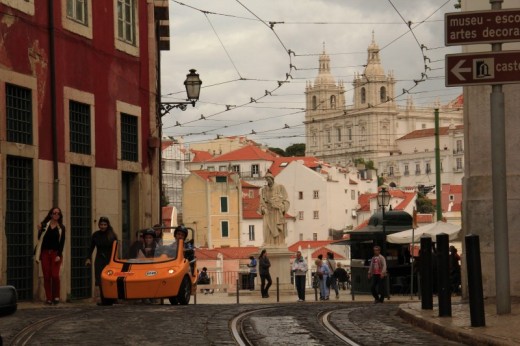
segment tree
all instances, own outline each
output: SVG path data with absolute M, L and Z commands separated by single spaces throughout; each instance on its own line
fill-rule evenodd
M 284 157 L 287 156 L 284 150 L 280 148 L 270 147 L 268 149 L 273 152 L 279 155 L 280 156 Z
M 434 206 L 432 201 L 423 194 L 419 192 L 416 200 L 417 212 L 420 213 L 430 214 L 434 212 L 435 212 L 435 206 Z
M 285 152 L 286 154 L 286 156 L 297 156 L 301 157 L 305 156 L 305 151 L 306 147 L 305 143 L 300 143 L 296 144 L 293 144 L 286 148 Z

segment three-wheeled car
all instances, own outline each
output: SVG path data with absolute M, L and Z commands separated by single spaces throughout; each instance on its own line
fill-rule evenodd
M 127 300 L 132 299 L 147 299 L 168 298 L 171 304 L 178 304 L 185 305 L 189 303 L 191 294 L 196 292 L 197 270 L 193 247 L 193 229 L 182 226 L 177 226 L 174 231 L 175 242 L 164 246 L 154 237 L 152 243 L 150 239 L 155 230 L 149 229 L 140 231 L 143 235 L 143 241 L 137 240 L 130 246 L 122 241 L 114 242 L 110 263 L 103 269 L 101 277 L 102 303 L 109 306 L 117 299 Z M 172 228 L 160 227 L 165 232 L 170 232 Z M 182 236 L 178 236 L 177 233 L 184 233 L 184 241 Z

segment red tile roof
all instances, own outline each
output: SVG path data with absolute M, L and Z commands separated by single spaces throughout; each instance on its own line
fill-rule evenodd
M 213 157 L 209 152 L 205 151 L 191 149 L 190 151 L 194 154 L 193 160 L 190 162 L 204 162 L 212 158 Z
M 238 161 L 261 160 L 274 161 L 275 157 L 275 154 L 269 151 L 265 151 L 258 147 L 253 145 L 247 145 L 242 148 L 211 158 L 206 162 L 217 162 Z
M 413 192 L 406 192 L 399 190 L 390 190 L 390 194 L 394 197 L 402 198 L 403 200 L 392 210 L 405 210 L 408 205 L 409 207 L 409 205 L 415 197 L 417 195 Z
M 260 252 L 258 247 L 248 246 L 250 247 L 235 247 L 217 248 L 211 249 L 203 248 L 199 248 L 195 249 L 195 255 L 197 259 L 204 260 L 216 260 L 219 253 L 223 255 L 223 260 L 236 259 L 248 259 L 252 255 L 256 256 Z
M 302 250 L 305 250 L 310 247 L 312 249 L 320 248 L 329 244 L 333 241 L 330 240 L 320 240 L 316 241 L 299 241 L 293 244 L 288 247 L 288 251 L 295 252 L 301 247 Z
M 190 172 L 192 173 L 199 176 L 205 180 L 210 180 L 211 177 L 224 176 L 228 177 L 232 175 L 233 175 L 237 174 L 233 172 L 222 171 L 218 171 L 198 170 L 194 170 Z
M 319 255 L 322 255 L 325 260 L 327 257 L 327 252 L 332 252 L 334 255 L 334 259 L 337 260 L 341 260 L 346 259 L 345 257 L 331 250 L 326 247 L 321 247 L 312 253 L 311 256 L 313 258 L 318 258 Z
M 398 140 L 404 140 L 429 137 L 434 137 L 435 135 L 435 129 L 433 128 L 429 128 L 427 129 L 422 129 L 413 131 L 409 133 L 404 136 L 397 139 Z M 440 136 L 449 134 L 448 133 L 449 127 L 440 127 L 439 130 L 439 134 Z M 465 127 L 462 125 L 457 125 L 454 127 L 458 130 L 461 130 Z
M 366 221 L 365 219 L 365 221 L 354 228 L 354 231 L 359 230 L 367 226 L 368 226 L 369 220 L 368 218 Z
M 288 164 L 294 161 L 302 161 L 303 165 L 309 168 L 317 168 L 320 164 L 317 158 L 309 156 L 303 157 L 276 157 L 273 162 L 269 169 L 274 176 L 278 175 Z

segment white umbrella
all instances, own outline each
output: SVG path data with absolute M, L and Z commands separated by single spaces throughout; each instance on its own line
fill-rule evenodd
M 388 243 L 405 244 L 419 242 L 421 237 L 424 235 L 429 235 L 432 237 L 432 241 L 435 241 L 436 234 L 444 233 L 448 234 L 450 241 L 457 239 L 458 236 L 461 229 L 461 226 L 441 221 L 437 221 L 436 223 L 433 223 L 422 226 L 415 229 L 411 229 L 403 231 L 388 235 L 386 238 Z

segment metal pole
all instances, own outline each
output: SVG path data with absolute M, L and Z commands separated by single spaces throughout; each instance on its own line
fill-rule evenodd
M 491 148 L 492 170 L 493 202 L 494 245 L 495 259 L 495 275 L 497 314 L 511 314 L 510 283 L 508 233 L 507 194 L 505 126 L 505 118 L 504 95 L 502 91 L 502 85 L 492 85 L 492 92 L 490 96 L 491 112 Z M 490 0 L 491 5 L 493 10 L 500 10 L 503 0 Z M 492 52 L 498 52 L 502 50 L 502 43 L 494 43 L 492 46 Z
M 484 298 L 483 297 L 482 278 L 479 241 L 479 235 L 469 235 L 465 236 L 467 270 L 469 298 L 470 302 L 470 309 L 471 327 L 478 327 L 485 326 Z
M 239 304 L 239 279 L 236 279 L 236 303 Z
M 432 310 L 433 308 L 432 276 L 432 240 L 430 236 L 422 236 L 420 241 L 421 245 L 420 252 L 420 267 L 421 302 L 421 306 L 423 310 L 425 309 Z
M 382 209 L 382 220 L 383 240 L 383 249 L 382 247 L 383 256 L 386 262 L 387 260 L 387 253 L 386 238 L 386 232 L 385 211 L 385 207 L 383 204 Z M 384 280 L 385 292 L 384 296 L 389 300 L 390 298 L 389 280 L 388 261 L 387 264 L 387 271 L 386 276 L 382 279 Z
M 449 257 L 449 238 L 448 234 L 443 233 L 436 235 L 437 251 L 437 272 L 438 294 L 439 316 L 440 317 L 452 316 L 451 299 Z
M 280 298 L 279 283 L 279 277 L 277 277 L 276 280 L 276 288 L 277 298 L 277 302 L 280 302 Z
M 442 221 L 441 188 L 442 190 L 441 181 L 441 169 L 440 156 L 439 133 L 439 110 L 437 107 L 435 110 L 435 149 L 436 181 L 436 207 L 437 221 Z

